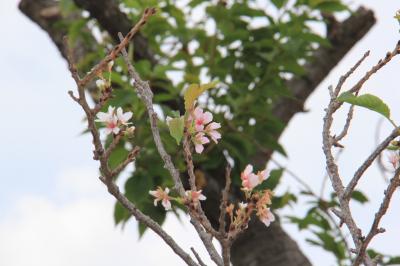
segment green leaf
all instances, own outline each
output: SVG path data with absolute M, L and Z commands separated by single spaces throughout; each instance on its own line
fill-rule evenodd
M 353 95 L 351 92 L 347 91 L 341 94 L 337 99 L 338 101 L 342 102 L 346 102 L 354 105 L 363 107 L 379 113 L 383 115 L 385 117 L 390 120 L 390 110 L 388 106 L 379 98 L 376 96 L 370 94 L 366 94 L 358 96 Z
M 351 196 L 351 198 L 361 203 L 363 203 L 368 202 L 368 198 L 361 192 L 357 190 L 353 191 L 353 192 Z
M 386 265 L 399 265 L 400 263 L 400 256 L 395 256 L 397 257 L 393 257 L 389 259 L 389 261 L 384 264 Z
M 317 9 L 324 12 L 336 12 L 348 10 L 347 6 L 346 6 L 338 1 L 333 0 L 331 1 L 324 1 L 315 6 L 315 9 Z
M 129 212 L 118 202 L 116 202 L 114 209 L 114 221 L 116 225 L 117 225 L 122 222 L 124 222 L 128 220 L 130 216 Z
M 147 200 L 147 198 L 149 195 L 149 191 L 153 186 L 153 180 L 142 171 L 137 170 L 132 177 L 127 180 L 125 184 L 125 193 L 128 198 L 132 201 L 137 204 Z
M 111 169 L 114 169 L 126 159 L 129 153 L 129 151 L 125 149 L 121 144 L 114 149 L 109 158 L 109 165 Z
M 186 111 L 192 110 L 194 103 L 201 94 L 205 91 L 209 89 L 214 88 L 217 84 L 217 82 L 216 81 L 202 85 L 196 84 L 190 84 L 184 95 L 185 107 Z
M 176 141 L 179 146 L 179 144 L 183 136 L 184 128 L 184 116 L 180 116 L 182 117 L 175 118 L 171 118 L 167 123 L 169 128 L 170 134 Z
M 278 9 L 282 8 L 286 1 L 287 0 L 271 0 L 271 1 Z

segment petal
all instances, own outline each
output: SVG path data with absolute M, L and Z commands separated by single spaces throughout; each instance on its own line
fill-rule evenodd
M 109 115 L 113 115 L 114 113 L 115 107 L 109 106 L 108 109 L 108 113 Z
M 168 195 L 170 191 L 168 187 L 165 188 L 165 193 Z
M 152 191 L 151 189 L 149 192 L 149 194 L 155 197 L 157 197 L 157 191 L 155 190 Z
M 200 194 L 198 198 L 199 200 L 203 200 L 202 201 L 207 199 L 206 196 L 205 196 L 202 194 Z
M 171 208 L 171 202 L 167 199 L 163 199 L 162 202 L 162 204 L 165 209 L 166 210 L 170 210 Z
M 203 111 L 200 107 L 196 107 L 194 111 L 193 112 L 194 117 L 195 119 L 199 118 L 203 116 Z
M 120 132 L 120 128 L 118 127 L 114 127 L 112 131 L 114 134 L 118 134 Z
M 195 130 L 199 132 L 203 131 L 204 129 L 204 125 L 201 124 L 201 125 L 196 124 L 195 126 Z
M 250 164 L 248 164 L 243 172 L 246 176 L 253 172 L 253 166 Z
M 221 128 L 221 127 L 220 123 L 213 122 L 211 123 L 207 126 L 206 130 L 210 130 L 210 131 Z
M 105 134 L 107 135 L 111 133 L 112 133 L 112 129 L 108 128 L 105 128 Z
M 201 144 L 196 144 L 195 147 L 195 151 L 199 154 L 201 154 L 204 149 L 203 145 Z
M 124 120 L 120 119 L 123 121 L 128 121 L 133 115 L 133 113 L 129 111 L 130 112 L 127 112 L 122 115 L 123 119 Z
M 209 112 L 205 112 L 203 116 L 204 124 L 207 124 L 211 122 L 213 118 L 213 115 Z
M 259 180 L 258 176 L 252 173 L 248 176 L 249 188 L 251 188 L 251 189 L 255 187 L 259 184 Z
M 97 114 L 97 117 L 99 121 L 100 122 L 104 122 L 108 121 L 109 117 L 108 113 L 100 112 Z
M 221 138 L 221 134 L 219 132 L 215 131 L 212 131 L 208 132 L 208 133 L 211 138 L 212 138 L 215 143 L 219 143 L 218 142 L 217 140 Z
M 206 144 L 210 142 L 210 141 L 207 137 L 203 136 L 202 136 L 200 140 L 201 142 L 201 144 Z

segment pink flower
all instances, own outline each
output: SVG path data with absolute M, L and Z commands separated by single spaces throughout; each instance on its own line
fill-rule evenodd
M 194 124 L 196 131 L 202 131 L 204 130 L 204 126 L 212 121 L 213 117 L 211 113 L 209 112 L 203 112 L 203 109 L 199 108 L 201 107 L 196 107 L 194 111 L 193 112 L 193 118 L 190 119 L 194 119 Z
M 196 202 L 202 200 L 202 201 L 207 199 L 206 198 L 202 193 L 202 190 L 197 191 L 193 191 L 189 190 L 185 192 L 185 193 L 188 198 L 194 202 Z
M 151 191 L 148 193 L 154 197 L 155 197 L 154 202 L 154 206 L 157 206 L 158 201 L 160 201 L 162 202 L 162 206 L 166 209 L 164 210 L 170 210 L 171 208 L 171 204 L 169 195 L 169 188 L 165 188 L 165 192 L 161 187 L 158 187 L 157 190 Z
M 251 190 L 256 186 L 258 185 L 259 181 L 259 180 L 258 176 L 253 173 L 253 166 L 249 164 L 249 165 L 246 166 L 245 170 L 241 173 L 242 185 L 245 189 L 250 190 Z
M 108 134 L 112 133 L 117 134 L 119 133 L 120 129 L 118 126 L 118 119 L 115 115 L 114 110 L 115 108 L 111 106 L 109 106 L 108 111 L 107 113 L 101 112 L 98 113 L 97 116 L 98 119 L 95 121 L 104 123 L 106 126 L 105 133 Z
M 202 132 L 198 132 L 200 133 L 197 133 L 193 139 L 192 139 L 195 145 L 195 151 L 200 154 L 201 154 L 204 149 L 203 145 L 208 143 L 210 142 L 208 138 L 204 136 L 204 133 Z
M 132 112 L 127 112 L 123 113 L 123 111 L 121 107 L 118 107 L 117 110 L 116 115 L 118 119 L 119 122 L 123 125 L 128 125 L 129 123 L 127 122 L 132 116 L 133 115 Z
M 275 218 L 273 214 L 270 210 L 269 208 L 263 208 L 259 210 L 258 210 L 257 214 L 261 222 L 263 222 L 267 227 L 269 226 L 271 222 L 275 221 Z
M 209 124 L 208 124 L 205 129 L 206 134 L 210 136 L 212 140 L 216 143 L 218 143 L 218 139 L 222 138 L 221 137 L 221 134 L 217 131 L 214 129 L 219 129 L 221 127 L 220 123 L 213 122 Z
M 394 169 L 397 169 L 399 165 L 399 162 L 400 158 L 399 154 L 398 154 L 394 152 L 392 152 L 388 157 L 389 162 L 391 163 Z
M 251 190 L 255 187 L 263 182 L 267 177 L 267 172 L 266 170 L 260 171 L 257 174 L 257 175 L 253 173 L 253 166 L 249 164 L 249 165 L 246 166 L 245 170 L 241 173 L 242 185 L 246 190 Z

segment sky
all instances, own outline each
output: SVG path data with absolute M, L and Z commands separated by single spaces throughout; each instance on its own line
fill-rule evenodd
M 166 261 L 170 265 L 184 265 L 165 244 L 149 231 L 139 240 L 135 221 L 129 221 L 124 230 L 114 225 L 112 216 L 114 201 L 99 181 L 97 175 L 97 164 L 92 159 L 90 137 L 80 133 L 84 130 L 83 115 L 80 109 L 67 95 L 67 91 L 74 88 L 74 84 L 58 51 L 44 32 L 17 10 L 17 1 L 3 0 L 0 4 L 0 46 L 1 100 L 0 111 L 3 115 L 0 136 L 0 265 L 11 266 L 30 266 L 137 265 L 158 265 Z M 306 103 L 308 112 L 296 115 L 283 134 L 281 141 L 288 153 L 288 158 L 276 156 L 277 160 L 301 177 L 318 192 L 325 174 L 321 135 L 323 111 L 328 101 L 328 86 L 336 83 L 339 77 L 364 54 L 365 50 L 371 50 L 371 55 L 345 87 L 349 88 L 364 72 L 394 47 L 400 35 L 399 26 L 392 16 L 399 7 L 394 1 L 369 1 L 353 1 L 351 5 L 356 8 L 361 2 L 374 10 L 378 22 L 362 41 L 358 43 L 324 81 Z M 349 137 L 343 144 L 347 147 L 339 161 L 340 169 L 344 177 L 349 177 L 372 150 L 375 144 L 375 130 L 380 119 L 378 115 L 358 108 Z M 366 83 L 365 91 L 378 95 L 391 107 L 394 120 L 400 122 L 400 108 L 397 103 L 400 95 L 398 88 L 399 59 L 397 58 Z M 360 184 L 360 189 L 370 196 L 369 205 L 352 204 L 355 217 L 365 232 L 371 223 L 372 213 L 379 205 L 385 185 L 377 169 L 371 169 Z M 388 232 L 375 238 L 371 246 L 388 253 L 399 254 L 400 250 L 394 245 L 400 237 L 398 222 L 400 211 L 400 196 L 395 194 L 389 214 L 383 219 L 382 225 Z M 192 245 L 205 254 L 192 228 L 184 218 L 180 221 L 170 214 L 164 227 L 184 246 Z M 284 222 L 284 227 L 297 242 L 310 260 L 317 266 L 323 260 L 325 265 L 334 265 L 334 258 L 319 249 L 307 245 L 303 239 L 309 235 L 300 231 L 294 226 Z M 284 215 L 303 214 L 305 210 L 301 204 L 282 210 L 279 214 Z M 288 176 L 278 190 L 298 189 L 299 185 Z M 381 131 L 381 139 L 391 131 L 390 123 L 384 122 Z M 158 255 L 153 257 L 148 254 L 155 249 Z

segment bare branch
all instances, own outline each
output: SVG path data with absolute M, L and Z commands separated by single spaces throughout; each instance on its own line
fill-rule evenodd
M 200 266 L 207 266 L 202 260 L 198 253 L 196 251 L 192 246 L 191 249 L 192 252 L 195 256 L 198 261 Z
M 378 63 L 371 68 L 357 83 L 357 84 L 352 87 L 349 91 L 353 93 L 354 93 L 360 90 L 367 80 L 384 66 L 388 63 L 396 56 L 400 53 L 400 41 L 399 41 L 392 52 L 388 52 L 384 58 L 378 61 Z
M 113 61 L 119 54 L 129 43 L 135 34 L 140 30 L 142 26 L 146 24 L 148 19 L 156 12 L 155 8 L 147 8 L 143 13 L 142 17 L 139 21 L 129 32 L 121 42 L 110 51 L 108 55 L 93 68 L 80 82 L 80 85 L 83 86 L 87 85 L 95 76 L 104 71 L 105 70 L 109 62 Z
M 380 233 L 384 233 L 386 229 L 378 228 L 379 224 L 382 218 L 388 210 L 391 199 L 393 195 L 396 190 L 400 185 L 400 167 L 396 171 L 387 188 L 384 192 L 384 197 L 381 204 L 379 209 L 375 215 L 374 221 L 368 234 L 360 247 L 356 258 L 354 264 L 357 265 L 361 263 L 364 257 L 367 248 L 373 237 Z
M 228 200 L 230 187 L 231 183 L 231 168 L 229 165 L 226 168 L 225 181 L 225 187 L 223 191 L 222 192 L 222 198 L 220 206 L 219 226 L 219 230 L 220 234 L 225 235 L 226 229 L 225 230 L 226 225 L 225 221 L 226 217 L 226 208 L 228 204 Z
M 400 133 L 398 129 L 394 129 L 390 135 L 373 151 L 359 168 L 358 168 L 353 177 L 347 186 L 345 192 L 343 196 L 344 198 L 349 199 L 357 184 L 360 179 L 364 173 L 370 166 L 375 159 L 385 150 L 392 140 L 394 140 L 398 135 L 399 137 Z

